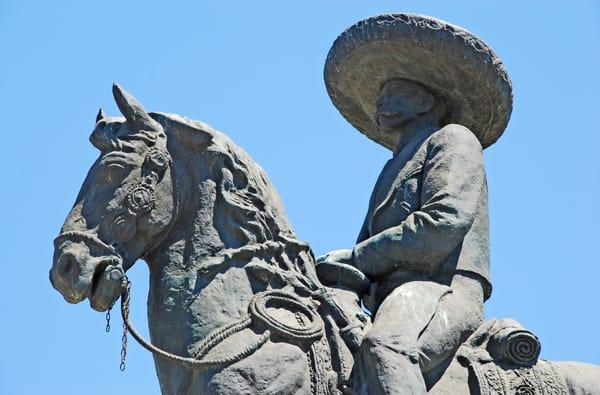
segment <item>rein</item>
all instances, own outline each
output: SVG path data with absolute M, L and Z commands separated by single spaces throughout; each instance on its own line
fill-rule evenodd
M 190 368 L 197 370 L 203 370 L 233 363 L 238 361 L 250 355 L 265 343 L 270 338 L 270 331 L 266 330 L 253 345 L 225 358 L 215 359 L 199 359 L 180 356 L 166 351 L 156 346 L 142 336 L 137 330 L 129 317 L 130 308 L 131 283 L 125 275 L 124 280 L 125 284 L 121 298 L 121 313 L 123 321 L 123 330 L 121 356 L 120 370 L 125 371 L 125 361 L 127 353 L 127 336 L 130 332 L 132 337 L 144 348 L 153 354 L 167 360 L 182 364 Z M 210 333 L 199 345 L 197 349 L 196 355 L 203 356 L 224 339 L 250 326 L 252 319 L 248 316 L 243 316 L 239 320 L 218 329 Z

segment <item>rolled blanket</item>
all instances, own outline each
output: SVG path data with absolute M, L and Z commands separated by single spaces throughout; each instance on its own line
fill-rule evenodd
M 536 335 L 523 327 L 520 323 L 511 319 L 505 319 L 496 321 L 487 346 L 488 353 L 496 360 L 500 360 L 520 366 L 531 366 L 537 363 L 541 348 L 541 343 Z

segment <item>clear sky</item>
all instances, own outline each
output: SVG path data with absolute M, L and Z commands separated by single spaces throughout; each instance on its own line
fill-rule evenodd
M 390 153 L 359 134 L 336 112 L 326 93 L 322 77 L 324 58 L 335 37 L 352 23 L 375 14 L 397 11 L 425 13 L 462 26 L 482 37 L 503 58 L 516 90 L 512 121 L 503 137 L 485 153 L 490 195 L 491 255 L 494 294 L 486 306 L 487 317 L 514 317 L 540 336 L 543 358 L 578 360 L 600 364 L 599 257 L 600 140 L 598 126 L 600 79 L 600 3 L 593 1 L 438 1 L 214 1 L 58 1 L 1 0 L 0 5 L 0 126 L 3 140 L 0 239 L 3 265 L 0 292 L 0 394 L 158 394 L 159 390 L 151 356 L 131 340 L 126 373 L 119 372 L 120 316 L 115 309 L 112 333 L 104 333 L 104 315 L 91 310 L 87 302 L 69 306 L 51 286 L 47 278 L 52 256 L 52 242 L 73 202 L 88 169 L 99 153 L 87 142 L 99 105 L 112 115 L 118 114 L 111 95 L 111 82 L 118 81 L 150 110 L 179 113 L 208 123 L 228 134 L 265 168 L 279 192 L 299 237 L 310 242 L 316 254 L 353 245 L 364 215 L 373 183 Z M 139 327 L 146 329 L 147 268 L 141 261 L 130 271 L 133 284 L 133 317 Z

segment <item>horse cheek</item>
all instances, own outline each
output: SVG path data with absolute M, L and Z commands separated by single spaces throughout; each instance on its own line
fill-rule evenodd
M 161 234 L 163 234 L 170 225 L 174 219 L 175 211 L 175 202 L 173 192 L 170 181 L 170 177 L 165 177 L 162 182 L 158 184 L 153 197 L 154 200 L 153 209 L 145 216 L 138 221 L 138 227 L 150 243 Z

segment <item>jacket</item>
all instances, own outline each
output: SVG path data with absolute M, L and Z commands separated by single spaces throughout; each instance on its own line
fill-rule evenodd
M 423 131 L 415 136 L 386 164 L 379 177 L 372 193 L 367 214 L 352 254 L 354 265 L 373 279 L 384 279 L 396 271 L 412 272 L 434 276 L 459 272 L 475 273 L 481 278 L 485 300 L 491 295 L 491 285 L 489 269 L 489 237 L 487 187 L 481 144 L 471 131 L 461 125 L 449 124 L 438 130 Z

